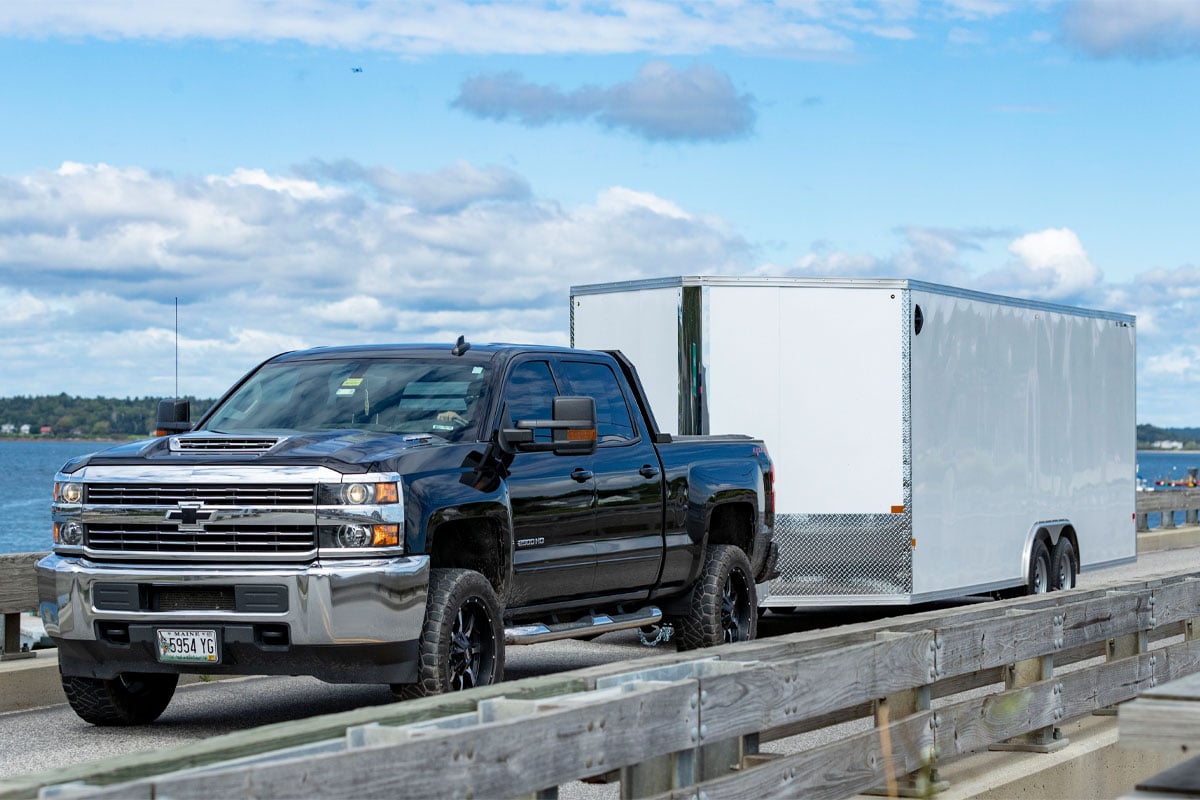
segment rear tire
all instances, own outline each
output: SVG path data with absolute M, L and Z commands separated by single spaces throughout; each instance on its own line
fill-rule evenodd
M 1046 593 L 1051 590 L 1051 566 L 1050 553 L 1046 545 L 1041 539 L 1034 541 L 1030 557 L 1029 574 L 1027 578 L 1026 593 L 1030 595 Z
M 1053 549 L 1051 557 L 1051 590 L 1061 590 L 1075 588 L 1078 571 L 1078 559 L 1072 542 L 1067 537 L 1062 537 Z
M 730 545 L 714 545 L 709 548 L 701 574 L 692 590 L 688 613 L 676 621 L 676 641 L 678 650 L 682 651 L 740 641 L 752 640 L 756 637 L 758 618 L 756 588 L 748 559 L 740 548 Z
M 500 607 L 492 586 L 480 573 L 464 569 L 441 568 L 432 570 L 424 623 L 419 645 L 418 682 L 393 685 L 393 693 L 403 699 L 428 696 L 493 684 L 502 680 L 504 664 L 504 634 Z
M 100 726 L 124 726 L 149 724 L 161 715 L 172 699 L 178 680 L 178 674 L 136 673 L 123 673 L 111 679 L 61 675 L 64 692 L 70 705 L 80 718 L 92 724 Z

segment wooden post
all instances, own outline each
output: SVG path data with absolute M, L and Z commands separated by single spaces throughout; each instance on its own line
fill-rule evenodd
M 880 795 L 890 797 L 926 797 L 944 791 L 949 787 L 949 783 L 941 780 L 935 765 L 935 752 L 931 750 L 919 769 L 896 778 L 892 764 L 893 754 L 890 727 L 896 721 L 931 709 L 931 684 L 924 684 L 908 690 L 897 692 L 874 701 L 874 721 L 879 733 L 885 772 L 885 784 L 863 792 L 868 795 Z M 931 641 L 926 663 L 927 673 L 929 681 L 936 681 L 939 676 L 936 660 L 936 647 Z M 889 631 L 876 632 L 876 640 L 908 635 Z
M 35 657 L 35 652 L 21 652 L 20 641 L 20 612 L 37 609 L 37 589 L 34 565 L 45 553 L 18 553 L 0 555 L 0 612 L 3 616 L 3 649 L 0 660 L 10 660 Z
M 990 746 L 990 750 L 1050 753 L 1061 749 L 1069 744 L 1069 739 L 1062 736 L 1061 730 L 1054 726 L 1050 725 Z M 1053 655 L 1047 655 L 1021 661 L 1008 665 L 1005 678 L 1006 691 L 1026 686 L 1053 678 Z
M 1147 652 L 1147 636 L 1145 631 L 1136 631 L 1136 632 L 1109 639 L 1106 648 L 1106 660 L 1110 662 L 1138 655 Z M 1095 710 L 1092 715 L 1101 716 L 1117 716 L 1117 706 L 1113 705 Z M 1185 621 L 1185 637 L 1192 627 L 1193 619 Z

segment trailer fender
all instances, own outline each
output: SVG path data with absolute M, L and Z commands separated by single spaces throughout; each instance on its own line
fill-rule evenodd
M 1076 553 L 1080 550 L 1074 532 L 1074 527 L 1070 521 L 1066 519 L 1035 522 L 1028 530 L 1021 555 L 1021 568 L 1020 573 L 1023 581 L 1029 573 L 1034 542 L 1040 538 L 1052 552 L 1061 537 L 1065 535 L 1071 538 L 1075 545 Z

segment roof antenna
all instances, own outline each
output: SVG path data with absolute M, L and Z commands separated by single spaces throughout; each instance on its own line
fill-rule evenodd
M 451 354 L 455 356 L 461 356 L 469 350 L 471 346 L 465 339 L 465 336 L 460 335 L 455 345 L 451 350 Z
M 175 300 L 175 398 L 179 399 L 179 299 L 176 295 Z

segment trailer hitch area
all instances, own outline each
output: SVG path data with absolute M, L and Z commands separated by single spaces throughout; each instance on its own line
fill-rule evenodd
M 668 643 L 674 634 L 673 624 L 667 623 L 657 624 L 647 625 L 640 627 L 638 635 L 640 643 L 647 647 L 655 647 L 662 643 Z

